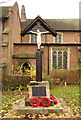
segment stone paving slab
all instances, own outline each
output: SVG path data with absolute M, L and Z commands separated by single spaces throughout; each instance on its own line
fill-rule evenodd
M 16 103 L 14 105 L 10 113 L 4 116 L 4 118 L 14 118 L 13 116 L 15 115 L 16 119 L 19 113 L 20 114 L 20 113 L 23 114 L 23 108 L 24 108 L 25 104 L 23 104 L 24 103 L 24 99 L 17 100 Z M 67 119 L 67 118 L 70 118 L 70 119 L 76 116 L 73 115 L 73 113 L 71 109 L 70 110 L 66 103 L 65 103 L 65 101 L 64 102 L 62 98 L 58 98 L 59 104 L 55 105 L 53 108 L 55 107 L 56 108 L 57 107 L 57 110 L 58 110 L 60 104 L 60 112 L 63 112 L 64 116 L 63 118 L 66 118 Z M 22 112 L 20 111 L 17 112 L 18 109 L 19 107 L 22 108 Z M 36 108 L 33 109 L 31 110 L 33 112 L 33 110 L 36 110 L 37 113 L 37 111 Z M 59 113 L 57 114 L 57 116 L 59 120 Z M 51 109 L 50 110 L 48 109 L 48 111 L 50 112 L 50 111 L 52 112 L 51 110 L 53 109 Z M 45 110 L 44 111 L 46 111 L 47 108 L 44 108 Z M 43 108 L 41 108 L 41 112 Z M 23 106 L 21 107 L 21 105 Z M 28 108 L 26 107 L 26 109 Z M 22 117 L 21 119 L 23 119 Z M 50 119 L 50 118 L 47 118 Z M 63 108 L 61 109 L 61 108 Z M 25 111 L 25 110 L 24 110 Z M 16 112 L 17 112 L 17 113 Z M 56 114 L 56 113 L 55 113 Z M 79 118 L 80 118 L 80 117 Z M 42 118 L 41 118 L 42 119 Z M 52 118 L 51 119 L 52 119 Z
M 59 102 L 60 102 L 62 107 L 63 107 L 64 113 L 68 113 L 71 117 L 73 115 L 73 111 L 70 109 L 69 108 L 66 103 L 62 98 L 58 98 Z

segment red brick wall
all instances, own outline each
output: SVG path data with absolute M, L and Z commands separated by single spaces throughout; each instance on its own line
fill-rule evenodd
M 71 50 L 69 51 L 71 52 L 70 57 L 70 68 L 74 68 L 77 67 L 78 63 L 78 48 L 75 46 L 70 47 Z
M 79 32 L 63 32 L 63 43 L 79 43 Z
M 14 54 L 17 53 L 25 53 L 29 54 L 30 53 L 35 54 L 37 50 L 37 45 L 15 45 L 14 48 Z
M 37 50 L 37 45 L 15 45 L 14 48 L 14 54 L 24 53 L 31 54 L 36 54 Z M 42 61 L 43 71 L 47 73 L 48 69 L 47 70 L 48 62 L 48 47 L 46 46 L 44 46 L 44 53 L 42 53 Z M 30 64 L 31 62 L 31 65 L 36 66 L 36 59 L 26 59 Z M 14 65 L 17 67 L 18 63 L 19 65 L 20 59 L 16 60 L 18 59 L 14 60 L 16 59 L 13 60 L 18 62 Z M 22 62 L 22 59 L 21 60 Z M 17 65 L 16 66 L 16 64 L 17 64 Z
M 18 74 L 18 67 L 20 67 L 21 69 L 22 64 L 27 63 L 28 63 L 34 67 L 35 70 L 36 68 L 36 59 L 13 59 L 13 74 Z
M 25 36 L 20 39 L 22 39 L 22 43 L 29 43 L 29 35 L 26 34 Z
M 19 15 L 19 10 L 18 5 L 19 4 L 15 3 L 12 8 L 12 12 L 11 9 L 9 12 L 11 12 L 9 15 L 9 16 L 6 22 L 5 23 L 5 29 L 8 28 L 10 30 L 8 34 L 7 33 L 8 39 L 9 42 L 7 47 L 3 47 L 3 53 L 2 58 L 3 56 L 3 62 L 6 62 L 7 63 L 7 67 L 8 75 L 11 75 L 12 73 L 12 69 L 13 57 L 12 59 L 14 49 L 13 48 L 13 42 L 21 42 L 21 34 L 20 36 L 21 31 L 21 27 Z

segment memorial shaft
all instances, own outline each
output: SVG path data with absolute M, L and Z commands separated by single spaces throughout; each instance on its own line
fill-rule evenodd
M 42 82 L 42 54 L 40 50 L 38 50 L 36 54 L 36 81 L 38 82 Z

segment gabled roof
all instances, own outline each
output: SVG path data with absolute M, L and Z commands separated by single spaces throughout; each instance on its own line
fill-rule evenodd
M 21 36 L 25 36 L 24 35 L 28 33 L 26 32 L 28 32 L 36 26 L 39 21 L 40 25 L 41 26 L 43 26 L 41 27 L 45 29 L 45 30 L 50 32 L 50 34 L 52 34 L 54 36 L 58 35 L 57 34 L 55 30 L 45 21 L 39 16 L 38 16 L 32 21 L 22 30 L 21 35 Z
M 53 29 L 57 31 L 77 31 L 81 30 L 80 23 L 81 20 L 77 19 L 44 19 L 44 21 L 45 21 L 51 26 L 52 26 Z M 26 21 L 22 21 L 21 24 L 21 29 L 23 29 L 33 20 L 31 19 L 27 19 Z

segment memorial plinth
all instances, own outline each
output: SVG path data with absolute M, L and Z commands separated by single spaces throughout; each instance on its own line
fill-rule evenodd
M 38 82 L 36 81 L 30 81 L 29 86 L 29 99 L 32 99 L 34 97 L 41 97 L 39 98 L 44 97 L 50 98 L 49 84 L 49 82 L 47 81 Z

